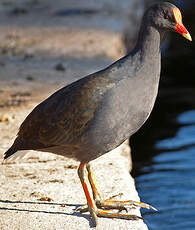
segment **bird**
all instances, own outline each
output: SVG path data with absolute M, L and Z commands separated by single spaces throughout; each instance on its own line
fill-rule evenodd
M 132 201 L 117 201 L 112 198 L 104 200 L 97 185 L 93 172 L 90 166 L 90 162 L 94 160 L 119 146 L 140 128 L 148 118 L 153 108 L 158 91 L 161 66 L 161 45 L 165 34 L 169 31 L 173 31 L 178 33 L 188 40 L 192 41 L 190 34 L 183 24 L 181 11 L 174 5 L 168 2 L 154 3 L 144 13 L 136 45 L 130 53 L 103 69 L 94 73 L 88 75 L 58 90 L 34 108 L 30 114 L 25 119 L 20 127 L 16 138 L 12 145 L 4 154 L 4 163 L 15 154 L 23 150 L 34 150 L 42 152 L 49 152 L 67 157 L 73 158 L 80 162 L 78 169 L 78 173 L 87 201 L 87 207 L 81 207 L 80 212 L 89 211 L 92 217 L 95 227 L 98 223 L 98 217 L 132 219 L 136 217 L 127 213 L 120 213 L 129 205 L 147 208 L 153 208 L 151 205 L 140 202 Z M 92 197 L 90 194 L 90 188 L 92 191 Z M 119 210 L 115 213 L 113 209 Z

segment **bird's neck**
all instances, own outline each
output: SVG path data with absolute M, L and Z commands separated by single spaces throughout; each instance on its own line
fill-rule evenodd
M 157 55 L 159 56 L 161 52 L 160 49 L 162 40 L 164 33 L 162 32 L 160 32 L 155 28 L 144 23 L 143 23 L 140 30 L 136 46 L 134 52 L 141 52 L 142 54 L 143 59 L 144 57 L 148 59 L 149 58 L 156 58 L 156 54 Z

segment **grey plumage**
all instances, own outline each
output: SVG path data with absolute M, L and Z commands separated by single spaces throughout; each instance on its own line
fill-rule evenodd
M 162 3 L 153 5 L 145 14 L 142 23 L 138 40 L 134 50 L 128 55 L 122 58 L 108 67 L 100 71 L 85 77 L 63 88 L 56 92 L 36 107 L 27 117 L 22 124 L 15 142 L 5 154 L 5 159 L 19 150 L 28 150 L 28 149 L 51 152 L 69 157 L 73 157 L 81 162 L 86 163 L 115 148 L 118 146 L 141 127 L 151 113 L 157 94 L 160 75 L 161 59 L 160 47 L 163 35 L 168 30 L 172 30 L 176 26 L 169 20 L 173 20 L 172 10 L 175 6 L 169 3 Z

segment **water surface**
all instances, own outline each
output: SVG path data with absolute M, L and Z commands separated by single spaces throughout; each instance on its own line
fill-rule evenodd
M 195 154 L 195 110 L 191 110 L 183 113 L 178 116 L 177 121 L 181 126 L 178 130 L 174 137 L 162 139 L 156 142 L 155 146 L 156 150 L 162 152 L 152 158 L 152 165 L 143 167 L 142 170 L 142 175 L 136 177 L 136 183 L 138 191 L 143 201 L 147 202 L 155 206 L 159 211 L 158 213 L 146 210 L 143 210 L 143 216 L 150 230 L 181 229 L 190 230 L 195 229 Z

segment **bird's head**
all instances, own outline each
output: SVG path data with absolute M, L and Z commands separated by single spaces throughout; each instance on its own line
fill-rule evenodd
M 182 19 L 182 15 L 179 9 L 174 5 L 170 3 L 166 2 L 161 2 L 163 3 L 158 3 L 151 6 L 147 11 L 145 15 L 146 16 L 146 20 L 148 20 L 150 24 L 159 30 L 171 30 L 176 32 L 180 34 L 187 39 L 191 41 L 192 41 L 192 39 L 189 33 L 183 24 Z

